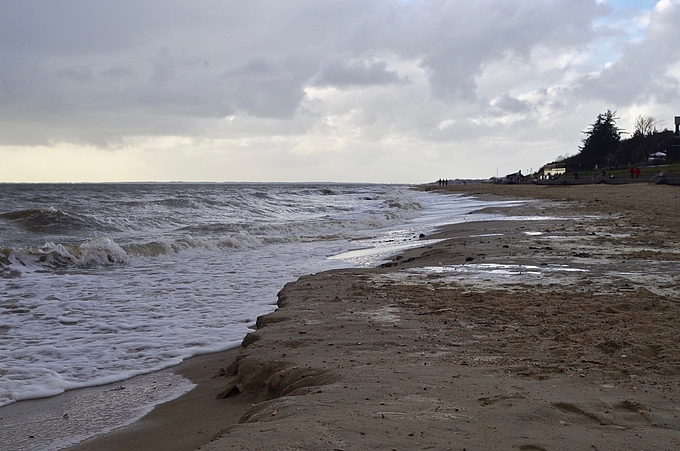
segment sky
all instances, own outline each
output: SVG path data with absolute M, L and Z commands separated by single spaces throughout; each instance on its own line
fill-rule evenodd
M 519 171 L 529 173 L 558 158 L 578 153 L 584 130 L 606 109 L 617 110 L 618 126 L 631 132 L 637 115 L 655 116 L 671 130 L 680 106 L 680 0 L 163 0 L 29 0 L 0 0 L 0 182 L 207 181 L 420 183 L 445 178 L 487 178 Z

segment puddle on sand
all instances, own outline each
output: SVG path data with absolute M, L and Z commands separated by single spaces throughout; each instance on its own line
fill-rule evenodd
M 565 265 L 550 265 L 544 266 L 484 263 L 476 264 L 433 266 L 406 269 L 402 271 L 384 274 L 377 276 L 383 283 L 386 279 L 402 284 L 419 284 L 432 282 L 435 280 L 441 282 L 452 282 L 459 286 L 464 286 L 475 289 L 490 289 L 509 283 L 549 284 L 556 283 L 574 283 L 576 279 L 590 272 L 586 269 L 576 268 Z
M 500 264 L 485 263 L 481 264 L 450 265 L 440 266 L 429 266 L 411 269 L 408 271 L 420 274 L 434 274 L 446 276 L 453 276 L 464 275 L 468 277 L 483 276 L 495 276 L 536 275 L 541 275 L 545 273 L 566 272 L 588 272 L 588 270 L 570 267 L 566 265 L 560 265 L 538 266 L 530 265 Z
M 600 294 L 628 292 L 643 288 L 660 296 L 665 296 L 672 299 L 680 296 L 680 268 L 676 262 L 626 262 L 627 268 L 622 270 L 620 262 L 610 261 L 600 261 L 596 266 L 586 265 L 588 269 L 574 267 L 564 264 L 541 265 L 495 264 L 491 263 L 435 266 L 405 269 L 400 271 L 375 276 L 375 281 L 383 283 L 387 280 L 401 284 L 410 285 L 437 283 L 450 283 L 473 290 L 495 289 L 510 284 L 525 284 L 533 289 L 549 288 L 556 283 L 563 289 L 595 291 Z

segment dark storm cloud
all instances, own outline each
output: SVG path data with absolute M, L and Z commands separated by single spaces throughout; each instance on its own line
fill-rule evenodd
M 171 4 L 172 2 L 159 3 L 155 9 L 150 2 L 122 0 L 116 2 L 106 1 L 70 0 L 57 1 L 43 0 L 3 0 L 0 18 L 0 48 L 2 52 L 23 54 L 28 57 L 37 57 L 94 54 L 124 49 L 144 41 L 144 31 L 154 27 L 166 18 L 163 3 Z
M 531 110 L 531 105 L 529 102 L 520 100 L 509 95 L 505 93 L 498 101 L 494 102 L 494 106 L 498 108 L 504 112 L 513 113 L 522 113 L 527 112 Z
M 233 70 L 226 71 L 223 75 L 226 85 L 222 91 L 231 106 L 231 111 L 243 111 L 254 116 L 284 118 L 292 116 L 304 96 L 303 85 L 297 72 L 279 63 L 271 63 L 264 60 L 255 60 Z
M 312 80 L 312 84 L 316 86 L 335 86 L 339 87 L 380 85 L 384 84 L 401 83 L 406 81 L 399 77 L 398 72 L 387 70 L 387 63 L 383 61 L 365 61 L 353 59 L 338 60 L 340 59 L 323 63 L 319 72 Z

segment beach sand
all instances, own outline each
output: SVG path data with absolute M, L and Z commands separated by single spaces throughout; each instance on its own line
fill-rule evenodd
M 423 248 L 408 251 L 380 268 L 338 270 L 302 277 L 281 290 L 278 310 L 258 319 L 258 329 L 244 339 L 244 348 L 232 353 L 197 357 L 175 369 L 199 385 L 191 392 L 159 407 L 135 424 L 80 444 L 70 450 L 294 450 L 432 449 L 473 450 L 680 450 L 680 188 L 654 185 L 586 186 L 465 185 L 421 188 L 498 199 L 527 199 L 523 206 L 486 211 L 506 214 L 510 219 L 452 225 L 423 240 Z

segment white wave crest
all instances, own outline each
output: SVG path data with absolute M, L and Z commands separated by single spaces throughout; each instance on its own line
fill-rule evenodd
M 128 256 L 124 249 L 122 248 L 110 238 L 95 238 L 79 246 L 80 255 L 78 261 L 80 265 L 104 265 L 127 262 Z
M 34 246 L 26 248 L 12 249 L 7 251 L 7 260 L 15 269 L 36 270 L 48 268 L 55 269 L 61 269 L 71 267 L 82 267 L 99 266 L 126 263 L 128 259 L 127 253 L 119 245 L 109 238 L 96 238 L 79 245 L 48 242 L 41 246 Z

